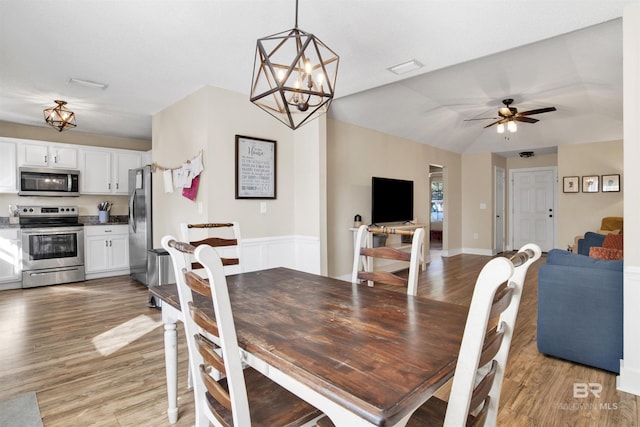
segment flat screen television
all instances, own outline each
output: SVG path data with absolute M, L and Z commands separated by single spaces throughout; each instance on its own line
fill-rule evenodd
M 372 223 L 403 222 L 413 220 L 413 206 L 414 200 L 413 196 L 414 182 L 409 180 L 404 180 L 376 177 L 372 177 Z

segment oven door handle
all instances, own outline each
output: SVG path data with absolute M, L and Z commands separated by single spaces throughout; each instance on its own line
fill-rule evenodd
M 131 194 L 129 200 L 129 223 L 131 226 L 133 233 L 137 233 L 137 229 L 134 212 L 135 202 L 135 189 Z

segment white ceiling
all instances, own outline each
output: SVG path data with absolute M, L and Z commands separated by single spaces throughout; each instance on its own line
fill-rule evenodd
M 559 144 L 622 139 L 622 24 L 620 19 L 624 6 L 640 0 L 575 0 L 553 1 L 531 0 L 314 0 L 299 0 L 299 28 L 316 35 L 341 57 L 335 99 L 330 110 L 330 117 L 460 153 L 485 151 L 513 153 L 525 149 L 548 151 Z M 0 0 L 0 121 L 45 127 L 41 111 L 58 99 L 65 99 L 78 118 L 76 131 L 151 139 L 151 116 L 207 84 L 247 95 L 251 84 L 256 39 L 294 27 L 295 0 L 154 0 L 68 0 L 46 1 Z M 520 111 L 554 105 L 559 111 L 533 116 L 541 121 L 535 124 L 520 123 L 518 132 L 506 138 L 483 126 L 491 121 L 463 121 L 470 118 L 495 116 L 501 99 L 509 97 Z M 420 70 L 399 77 L 386 69 L 411 58 L 426 65 Z M 108 83 L 106 91 L 67 84 L 69 77 Z

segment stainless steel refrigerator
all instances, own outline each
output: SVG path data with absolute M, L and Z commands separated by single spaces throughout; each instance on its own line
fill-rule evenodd
M 129 170 L 129 250 L 130 272 L 131 278 L 148 286 L 149 282 L 147 267 L 148 251 L 153 250 L 152 207 L 152 184 L 151 167 L 149 165 L 139 168 Z

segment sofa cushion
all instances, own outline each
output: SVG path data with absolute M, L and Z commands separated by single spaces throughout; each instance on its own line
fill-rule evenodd
M 607 230 L 622 230 L 623 226 L 623 217 L 605 217 L 603 218 L 602 219 L 600 229 Z
M 591 247 L 590 250 L 589 257 L 598 259 L 603 260 L 623 260 L 623 251 L 624 250 L 620 249 L 601 247 Z
M 609 248 L 622 250 L 624 249 L 623 244 L 624 235 L 618 234 L 611 234 L 606 236 L 603 242 L 602 247 L 605 248 Z
M 618 271 L 623 271 L 623 260 L 617 260 L 612 261 L 608 260 L 602 260 L 578 254 L 574 254 L 565 250 L 553 249 L 547 253 L 546 264 L 553 265 L 560 265 L 573 266 L 583 268 L 593 268 Z
M 589 256 L 589 250 L 592 246 L 596 246 L 601 247 L 606 237 L 607 236 L 592 232 L 586 232 L 584 238 L 578 241 L 578 253 L 582 255 Z

